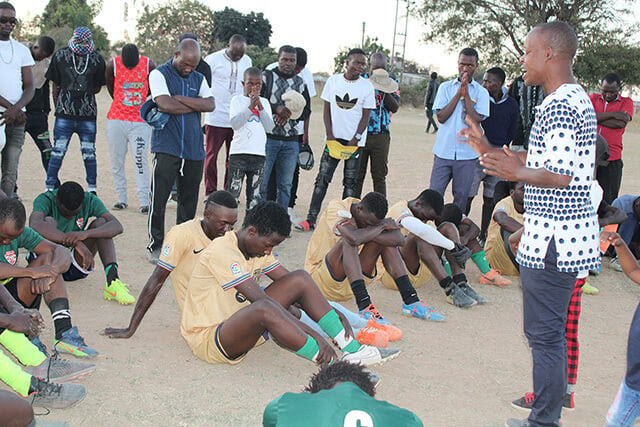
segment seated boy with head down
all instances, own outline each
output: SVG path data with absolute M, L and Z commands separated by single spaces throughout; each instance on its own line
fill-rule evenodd
M 87 192 L 76 182 L 68 181 L 61 185 L 59 189 L 45 192 L 37 196 L 34 202 L 33 211 L 29 219 L 30 226 L 44 237 L 51 241 L 70 248 L 72 263 L 68 270 L 62 272 L 65 281 L 72 281 L 85 278 L 94 270 L 94 254 L 98 253 L 105 269 L 106 280 L 103 296 L 106 300 L 114 300 L 121 304 L 132 304 L 136 300 L 129 292 L 128 286 L 119 279 L 116 252 L 113 238 L 123 232 L 123 225 L 105 207 L 101 200 L 93 193 Z

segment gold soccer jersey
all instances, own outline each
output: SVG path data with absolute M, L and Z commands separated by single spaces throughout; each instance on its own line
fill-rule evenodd
M 359 202 L 359 199 L 353 198 L 348 198 L 343 200 L 332 200 L 327 207 L 318 220 L 314 231 L 309 242 L 306 254 L 305 263 L 305 270 L 311 273 L 321 265 L 327 253 L 331 250 L 341 237 L 336 227 L 340 223 L 347 219 L 339 216 L 338 212 L 342 210 L 350 213 L 351 205 Z
M 192 220 L 172 227 L 165 237 L 161 253 L 157 265 L 172 273 L 170 275 L 172 281 L 178 306 L 182 313 L 186 295 L 187 287 L 190 278 L 197 261 L 201 253 L 211 242 L 202 228 L 201 219 L 197 218 Z
M 503 274 L 513 276 L 518 276 L 519 272 L 510 259 L 504 247 L 504 242 L 501 235 L 499 225 L 492 217 L 487 233 L 487 237 L 484 250 L 485 250 L 487 260 L 491 267 L 502 272 Z M 506 197 L 495 206 L 492 216 L 498 211 L 503 211 L 508 215 L 523 225 L 523 214 L 517 212 L 514 206 L 512 197 Z
M 251 279 L 257 280 L 261 277 L 278 268 L 281 264 L 271 255 L 246 259 L 238 247 L 236 232 L 228 232 L 222 237 L 216 239 L 201 253 L 188 285 L 181 323 L 181 333 L 194 354 L 198 357 L 211 363 L 219 363 L 225 361 L 220 359 L 214 338 L 216 327 L 242 308 L 250 304 L 242 294 L 236 291 L 235 287 Z

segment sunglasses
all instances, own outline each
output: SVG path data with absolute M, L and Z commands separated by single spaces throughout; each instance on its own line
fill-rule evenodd
M 4 17 L 0 17 L 0 24 L 5 24 L 9 23 L 13 25 L 16 25 L 18 21 L 17 20 L 15 17 L 6 17 L 2 16 Z

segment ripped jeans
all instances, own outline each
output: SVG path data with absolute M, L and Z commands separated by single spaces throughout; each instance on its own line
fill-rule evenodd
M 262 183 L 264 172 L 265 156 L 249 154 L 231 154 L 229 157 L 229 166 L 227 174 L 228 180 L 226 187 L 236 200 L 239 200 L 243 184 L 246 176 L 246 211 L 248 211 L 260 202 L 260 187 Z
M 67 151 L 70 140 L 73 134 L 76 133 L 80 140 L 80 147 L 86 173 L 86 179 L 88 187 L 88 191 L 96 191 L 97 177 L 97 164 L 95 147 L 96 135 L 96 120 L 76 120 L 57 117 L 54 126 L 54 145 L 51 154 L 47 171 L 46 186 L 47 190 L 53 190 L 58 182 L 58 174 Z
M 312 223 L 315 223 L 320 212 L 320 209 L 330 183 L 337 167 L 341 160 L 336 159 L 332 157 L 325 151 L 323 151 L 318 172 L 316 179 L 308 213 L 307 220 Z M 356 183 L 360 165 L 359 153 L 360 149 L 350 158 L 344 161 L 342 200 L 348 197 L 356 197 Z M 345 144 L 346 141 L 339 140 Z

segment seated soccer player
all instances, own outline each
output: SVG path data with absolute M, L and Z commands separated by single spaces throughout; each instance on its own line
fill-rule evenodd
M 21 202 L 15 199 L 0 200 L 0 255 L 0 279 L 13 298 L 27 309 L 39 309 L 43 297 L 51 312 L 55 329 L 55 345 L 59 351 L 70 353 L 77 357 L 94 357 L 98 355 L 97 351 L 88 347 L 78 332 L 77 327 L 72 326 L 68 296 L 60 272 L 68 269 L 71 261 L 68 251 L 64 248 L 45 239 L 32 229 L 25 226 L 26 218 L 25 209 Z M 19 254 L 19 248 L 27 249 L 37 257 L 29 262 L 26 268 L 16 266 Z M 35 336 L 34 341 L 41 345 L 39 339 Z
M 68 181 L 61 185 L 59 189 L 45 192 L 36 197 L 29 223 L 32 228 L 47 239 L 71 249 L 71 266 L 62 273 L 64 281 L 72 281 L 85 278 L 94 270 L 94 254 L 98 253 L 105 269 L 106 281 L 103 296 L 106 300 L 114 300 L 121 304 L 132 304 L 136 300 L 129 292 L 127 285 L 119 279 L 116 253 L 113 238 L 123 232 L 123 225 L 106 208 L 95 194 L 86 191 L 76 182 Z
M 443 209 L 443 212 L 437 223 L 439 224 L 444 221 L 451 222 L 457 227 L 460 238 L 460 243 L 472 250 L 471 259 L 481 272 L 479 283 L 484 284 L 490 284 L 500 286 L 506 286 L 511 284 L 512 282 L 504 277 L 496 270 L 492 268 L 487 261 L 485 252 L 477 240 L 480 230 L 478 226 L 469 218 L 464 215 L 458 207 L 453 204 L 446 204 Z M 454 276 L 455 283 L 467 282 L 466 276 L 463 274 L 457 278 Z M 447 263 L 444 267 L 448 270 L 452 269 Z
M 227 191 L 215 191 L 206 198 L 203 217 L 192 220 L 175 226 L 169 231 L 164 240 L 158 263 L 141 292 L 135 307 L 128 327 L 123 329 L 107 328 L 101 333 L 112 338 L 128 338 L 134 335 L 146 313 L 157 296 L 168 277 L 171 277 L 178 308 L 182 312 L 186 295 L 187 285 L 200 254 L 214 239 L 222 236 L 233 228 L 237 220 L 237 203 L 235 197 Z M 354 313 L 336 303 L 332 305 L 340 316 L 345 316 L 352 327 L 362 329 L 358 335 L 359 339 L 364 337 L 365 341 L 385 345 L 384 337 L 388 333 L 370 328 Z M 324 336 L 324 332 L 301 310 L 292 310 L 298 318 Z
M 24 370 L 0 350 L 0 380 L 4 382 L 23 397 L 31 397 L 33 407 L 63 408 L 73 405 L 84 398 L 86 391 L 83 386 L 75 384 L 55 384 L 54 381 L 67 381 L 88 375 L 95 369 L 95 365 L 88 363 L 71 362 L 61 359 L 48 357 L 37 348 L 25 335 L 32 337 L 39 332 L 44 323 L 38 310 L 24 309 L 4 287 L 0 285 L 0 344 L 16 358 L 20 364 L 25 366 Z M 0 414 L 5 415 L 4 410 L 0 402 Z M 0 416 L 0 425 L 11 425 L 2 421 Z M 15 405 L 20 405 L 18 400 Z
M 258 204 L 247 213 L 241 229 L 227 233 L 211 242 L 201 253 L 188 285 L 181 321 L 181 334 L 195 355 L 210 363 L 240 364 L 248 351 L 264 341 L 263 336 L 266 331 L 281 346 L 319 364 L 326 364 L 336 360 L 336 353 L 317 333 L 297 319 L 288 309 L 294 304 L 299 305 L 332 339 L 344 353 L 343 359 L 356 363 L 373 364 L 398 356 L 399 350 L 383 349 L 362 345 L 355 340 L 351 328 L 343 323 L 337 313 L 328 303 L 309 275 L 304 271 L 289 272 L 272 254 L 272 249 L 289 236 L 291 225 L 286 209 L 274 202 L 266 201 Z M 265 274 L 273 281 L 266 289 L 261 288 L 257 281 Z
M 377 324 L 388 325 L 389 323 L 379 312 L 371 300 L 364 282 L 369 282 L 376 276 L 376 262 L 381 258 L 387 272 L 391 275 L 402 297 L 402 313 L 408 316 L 437 321 L 443 320 L 444 316 L 436 313 L 419 298 L 415 289 L 412 285 L 398 249 L 404 242 L 404 237 L 393 220 L 385 217 L 388 209 L 387 201 L 384 195 L 371 191 L 363 199 L 349 198 L 342 200 L 332 200 L 317 222 L 308 246 L 305 261 L 305 267 L 328 299 L 334 301 L 348 300 L 354 296 L 361 316 L 368 320 L 373 318 Z
M 509 237 L 523 227 L 524 201 L 524 182 L 509 182 L 510 190 L 510 196 L 503 199 L 497 203 L 494 209 L 488 230 L 484 249 L 486 254 L 486 258 L 490 265 L 506 275 L 513 276 L 519 276 L 519 267 L 515 259 L 517 255 L 513 252 L 509 243 Z
M 302 393 L 286 393 L 270 402 L 263 413 L 263 427 L 299 425 L 304 419 L 304 425 L 309 427 L 320 426 L 397 426 L 415 427 L 423 426 L 421 420 L 412 412 L 389 403 L 375 399 L 375 386 L 370 374 L 361 366 L 342 361 L 324 367 L 311 378 L 309 384 Z
M 393 205 L 389 210 L 388 216 L 393 219 L 405 237 L 404 245 L 399 248 L 411 282 L 414 287 L 422 286 L 434 275 L 445 292 L 448 302 L 462 308 L 467 308 L 485 300 L 474 291 L 465 281 L 459 281 L 459 285 L 445 269 L 441 260 L 443 253 L 458 274 L 462 273 L 466 261 L 471 254 L 471 250 L 459 243 L 458 229 L 452 224 L 447 222 L 441 222 L 436 229 L 426 223 L 435 220 L 441 215 L 444 204 L 443 198 L 438 192 L 431 190 L 425 190 L 415 199 L 408 201 L 400 201 Z M 395 284 L 388 272 L 384 271 L 381 277 L 381 282 L 390 289 L 396 289 Z
M 157 265 L 145 285 L 140 294 L 128 327 L 124 329 L 106 328 L 103 333 L 111 338 L 129 338 L 134 334 L 147 311 L 152 304 L 166 280 L 170 276 L 172 282 L 178 307 L 182 314 L 189 280 L 196 264 L 205 248 L 215 239 L 220 237 L 232 229 L 237 221 L 237 203 L 235 197 L 227 191 L 214 191 L 206 198 L 203 216 L 172 227 L 165 237 Z

